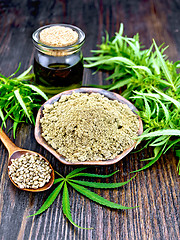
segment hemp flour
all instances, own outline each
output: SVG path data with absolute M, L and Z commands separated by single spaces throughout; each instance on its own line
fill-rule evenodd
M 123 151 L 133 145 L 137 136 L 138 136 L 139 122 L 137 117 L 126 104 L 121 103 L 116 100 L 111 100 L 104 96 L 98 93 L 74 93 L 71 95 L 62 95 L 58 102 L 51 105 L 49 104 L 44 106 L 43 112 L 44 116 L 40 119 L 42 130 L 42 135 L 49 145 L 57 151 L 57 152 L 65 157 L 66 161 L 72 162 L 95 161 L 113 159 Z

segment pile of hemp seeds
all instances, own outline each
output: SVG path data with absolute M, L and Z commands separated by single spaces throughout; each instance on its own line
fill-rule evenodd
M 8 165 L 9 173 L 13 181 L 17 184 L 19 188 L 23 189 L 24 188 L 30 188 L 37 189 L 44 186 L 44 185 L 50 181 L 52 169 L 50 168 L 49 163 L 37 154 L 35 155 L 27 153 L 22 155 L 21 156 L 21 157 L 14 159 L 11 160 L 12 163 L 9 167 Z
M 113 159 L 114 158 L 126 149 L 132 146 L 135 142 L 138 135 L 139 123 L 137 115 L 131 111 L 131 109 L 125 104 L 120 103 L 116 100 L 111 100 L 104 96 L 98 93 L 74 93 L 70 95 L 62 95 L 58 102 L 51 104 L 45 104 L 43 112 L 43 116 L 40 120 L 42 131 L 42 136 L 52 148 L 56 150 L 60 155 L 64 156 L 66 161 L 73 162 L 96 161 Z

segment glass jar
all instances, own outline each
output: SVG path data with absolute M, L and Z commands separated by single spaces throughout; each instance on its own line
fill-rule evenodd
M 53 95 L 68 89 L 72 89 L 80 87 L 82 83 L 83 71 L 83 57 L 82 53 L 81 48 L 84 43 L 85 39 L 85 35 L 83 31 L 77 27 L 67 24 L 52 24 L 50 25 L 44 26 L 38 29 L 33 33 L 32 37 L 34 46 L 36 50 L 34 58 L 34 65 L 35 81 L 39 88 L 49 95 Z M 55 26 L 66 27 L 71 29 L 78 34 L 78 40 L 74 44 L 62 47 L 49 46 L 45 44 L 40 41 L 40 32 L 45 29 L 51 27 Z

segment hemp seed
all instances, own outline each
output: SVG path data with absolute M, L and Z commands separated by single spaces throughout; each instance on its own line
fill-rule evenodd
M 12 164 L 8 166 L 9 170 L 9 173 L 13 181 L 21 188 L 33 188 L 38 189 L 36 188 L 42 187 L 47 183 L 48 183 L 51 177 L 50 173 L 51 173 L 52 170 L 47 162 L 41 157 L 38 154 L 34 155 L 27 153 L 20 156 L 22 157 L 14 159 L 11 160 Z M 41 174 L 43 170 L 44 174 Z
M 57 26 L 53 26 L 42 30 L 40 33 L 40 41 L 45 44 L 49 46 L 62 47 L 63 47 L 74 44 L 78 39 L 78 33 L 70 28 L 69 27 Z

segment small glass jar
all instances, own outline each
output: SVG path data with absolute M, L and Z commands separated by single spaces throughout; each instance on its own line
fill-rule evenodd
M 34 65 L 35 81 L 39 88 L 49 95 L 53 95 L 66 90 L 80 87 L 82 83 L 83 71 L 83 57 L 82 53 L 81 48 L 84 43 L 85 39 L 85 35 L 83 31 L 77 27 L 67 24 L 52 24 L 50 25 L 44 26 L 36 30 L 32 35 L 33 43 L 36 49 L 34 59 Z M 40 32 L 45 29 L 51 27 L 55 26 L 66 27 L 71 29 L 78 34 L 78 38 L 76 42 L 71 45 L 66 46 L 62 47 L 58 47 L 50 46 L 45 44 L 40 41 Z

